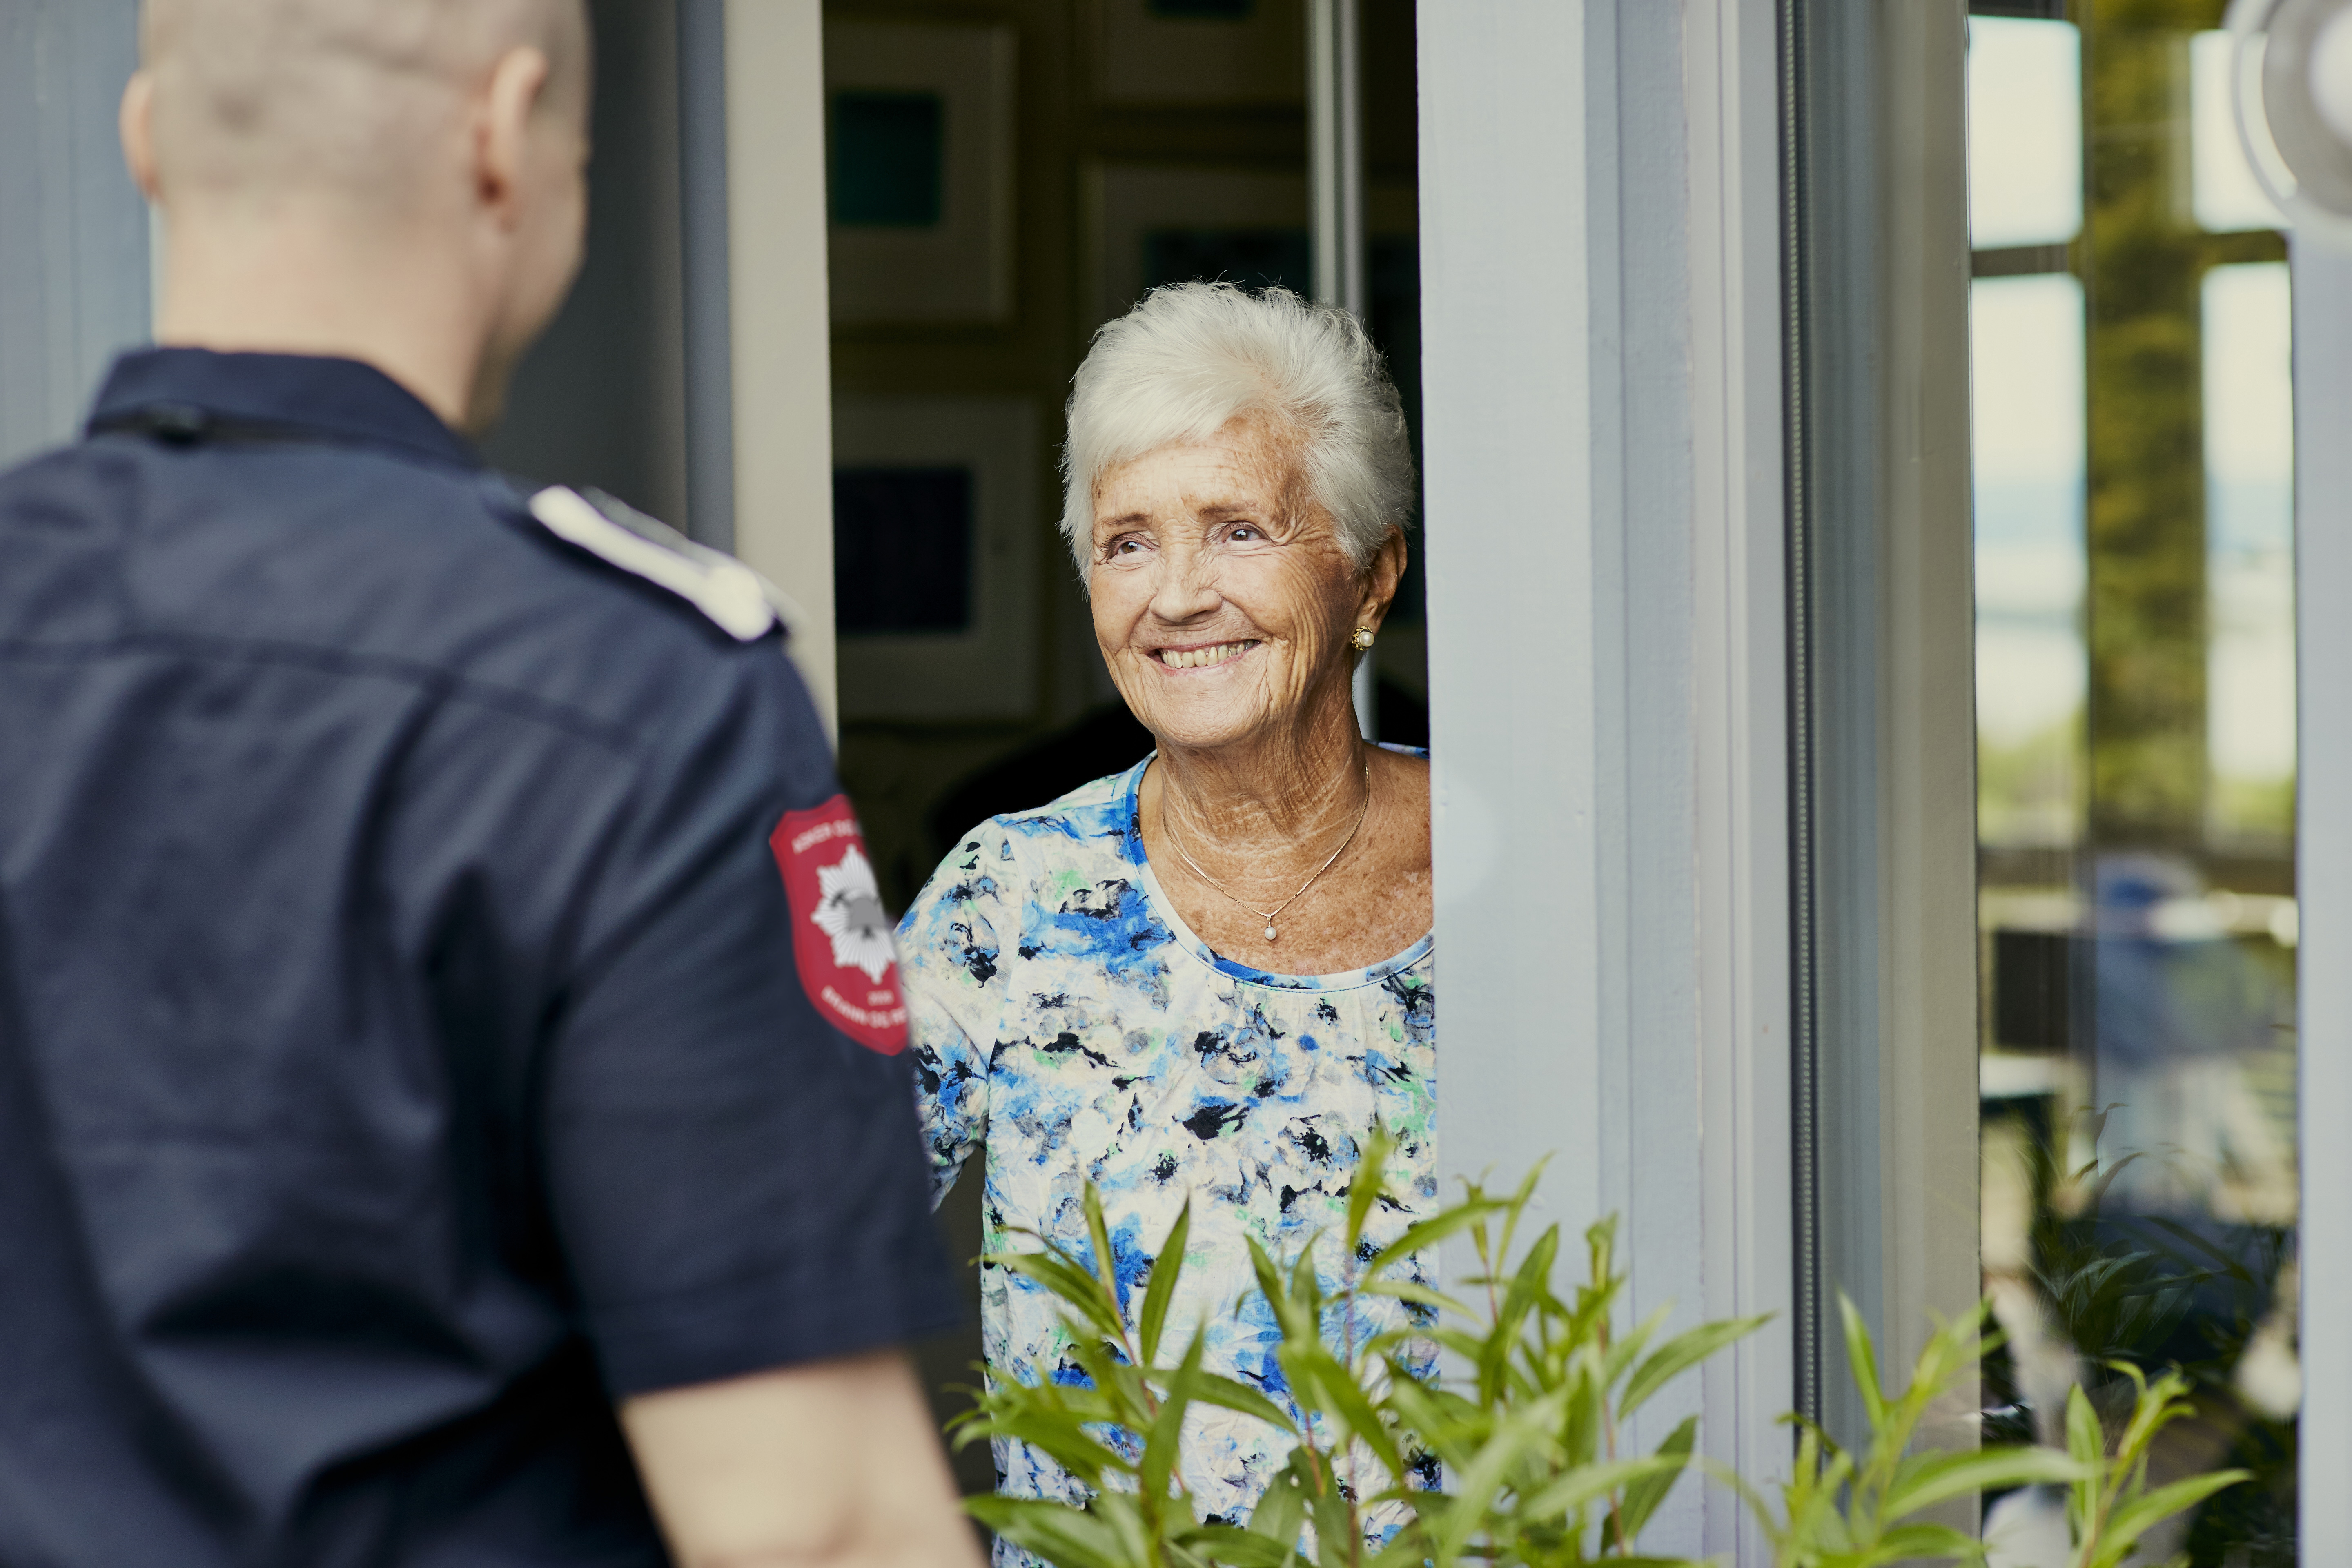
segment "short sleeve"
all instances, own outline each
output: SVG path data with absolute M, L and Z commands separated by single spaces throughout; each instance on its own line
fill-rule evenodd
M 918 1108 L 930 1163 L 932 1203 L 941 1201 L 986 1131 L 990 1060 L 1006 987 L 1000 931 L 1018 931 L 1017 913 L 1006 893 L 1014 866 L 1009 835 L 993 821 L 967 835 L 943 861 L 901 921 L 898 936 Z
M 788 814 L 820 808 L 838 795 L 827 748 L 804 689 L 771 642 L 729 657 L 726 677 L 687 692 L 678 715 L 640 763 L 640 777 L 583 900 L 566 996 L 545 1046 L 541 1134 L 551 1212 L 589 1331 L 616 1394 L 701 1383 L 905 1341 L 951 1325 L 962 1315 L 927 1205 L 907 1058 L 856 1042 L 818 1011 L 795 965 L 792 906 L 770 839 Z

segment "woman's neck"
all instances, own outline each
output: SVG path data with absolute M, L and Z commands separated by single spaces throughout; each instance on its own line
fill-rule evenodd
M 1344 690 L 1339 702 L 1318 702 L 1293 725 L 1239 744 L 1196 748 L 1162 742 L 1160 747 L 1160 809 L 1198 858 L 1203 847 L 1221 861 L 1284 856 L 1319 846 L 1357 820 L 1366 805 L 1369 780 L 1356 716 Z

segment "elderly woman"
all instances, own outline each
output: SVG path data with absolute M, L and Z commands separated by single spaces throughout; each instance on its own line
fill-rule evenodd
M 1434 1200 L 1432 882 L 1427 762 L 1362 740 L 1351 702 L 1351 670 L 1380 628 L 1404 567 L 1412 471 L 1397 393 L 1353 319 L 1282 290 L 1192 283 L 1161 288 L 1098 334 L 1069 401 L 1064 530 L 1087 583 L 1097 643 L 1120 692 L 1158 748 L 1130 769 L 966 834 L 907 915 L 899 934 L 923 1112 L 940 1194 L 984 1143 L 987 1247 L 1024 1226 L 1086 1251 L 1080 1191 L 1097 1183 L 1132 1314 L 1157 1247 L 1189 1194 L 1194 1213 L 1171 1329 L 1205 1319 L 1207 1365 L 1285 1398 L 1270 1315 L 1254 1296 L 1244 1237 L 1294 1256 L 1318 1230 L 1339 1234 L 1359 1142 L 1378 1121 L 1399 1140 L 1375 1242 L 1399 1232 Z M 1201 1510 L 1229 1521 L 1244 1517 L 1287 1451 L 1282 1435 L 1247 1417 L 1204 1410 L 1186 1431 L 1182 1471 Z M 992 1376 L 1036 1383 L 1063 1368 L 1065 1338 L 1053 1300 L 1025 1280 L 992 1268 L 983 1281 L 983 1337 Z M 999 1445 L 1000 1476 L 1014 1494 L 1072 1495 L 1069 1478 L 1021 1445 Z M 1349 1266 L 1328 1244 L 1318 1257 L 1327 1275 Z

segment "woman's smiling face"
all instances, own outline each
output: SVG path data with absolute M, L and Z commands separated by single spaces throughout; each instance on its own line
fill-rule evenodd
M 1297 721 L 1318 691 L 1335 683 L 1344 691 L 1352 670 L 1351 634 L 1358 624 L 1376 625 L 1394 585 L 1385 551 L 1367 574 L 1349 564 L 1328 514 L 1312 500 L 1293 446 L 1261 420 L 1236 418 L 1205 443 L 1166 446 L 1107 470 L 1097 486 L 1088 581 L 1096 635 L 1114 680 L 1138 719 L 1164 742 L 1202 749 L 1248 742 Z

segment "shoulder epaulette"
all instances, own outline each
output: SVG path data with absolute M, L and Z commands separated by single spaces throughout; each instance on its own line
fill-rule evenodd
M 614 565 L 652 582 L 688 600 L 730 635 L 741 641 L 754 641 L 782 619 L 788 632 L 795 620 L 790 601 L 760 574 L 730 555 L 697 542 L 666 524 L 603 492 L 556 486 L 536 491 L 529 502 L 530 513 L 551 532 Z

